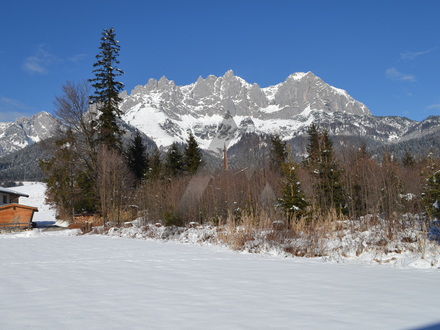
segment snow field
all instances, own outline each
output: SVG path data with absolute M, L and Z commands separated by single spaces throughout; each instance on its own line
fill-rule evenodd
M 46 232 L 39 229 L 18 233 L 0 235 L 0 329 L 261 329 L 423 329 L 440 329 L 440 310 L 438 298 L 440 292 L 438 267 L 432 267 L 432 262 L 439 260 L 437 255 L 423 259 L 417 254 L 389 254 L 386 258 L 397 258 L 396 262 L 380 265 L 372 260 L 378 256 L 363 252 L 359 257 L 305 258 L 286 258 L 282 250 L 272 249 L 262 250 L 265 254 L 238 253 L 217 245 L 212 245 L 215 234 L 214 228 L 192 228 L 174 234 L 170 228 L 154 227 L 154 233 L 137 227 L 110 230 L 106 235 L 90 235 L 78 236 L 79 230 Z M 22 204 L 37 206 L 41 212 L 35 214 L 37 222 L 55 222 L 54 213 L 44 203 L 44 183 L 26 183 L 23 187 L 13 188 L 31 196 L 20 200 Z
M 47 233 L 37 231 L 28 234 L 0 235 L 0 329 L 317 329 L 413 329 L 440 322 L 438 299 L 440 292 L 438 271 L 411 269 L 405 270 L 387 266 L 324 262 L 319 258 L 286 258 L 233 252 L 225 248 L 149 240 L 124 239 L 98 235 L 66 236 L 75 233 L 70 231 Z

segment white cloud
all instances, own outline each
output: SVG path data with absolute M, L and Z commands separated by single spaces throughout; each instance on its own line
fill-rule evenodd
M 33 108 L 24 104 L 17 100 L 5 97 L 0 97 L 0 122 L 13 121 L 17 118 L 24 116 L 28 116 L 30 111 L 34 109 Z
M 22 118 L 20 117 L 27 116 L 25 114 L 17 111 L 3 111 L 3 109 L 0 113 L 0 122 L 12 122 L 16 120 L 18 118 Z
M 436 49 L 437 49 L 437 47 L 426 51 L 418 52 L 412 52 L 406 51 L 408 52 L 402 53 L 400 54 L 402 59 L 405 60 L 412 60 L 417 58 L 418 56 L 426 54 Z
M 44 44 L 40 44 L 37 51 L 34 56 L 30 56 L 26 58 L 22 66 L 22 70 L 23 70 L 31 74 L 47 74 L 49 71 L 49 67 L 53 64 L 58 63 L 63 61 L 45 49 L 48 47 Z
M 68 58 L 68 60 L 77 64 L 89 56 L 86 54 L 78 54 L 70 58 Z
M 403 88 L 404 93 L 408 96 L 412 96 L 412 93 L 407 90 L 409 89 Z
M 23 104 L 19 101 L 17 100 L 4 97 L 1 97 L 0 100 L 0 106 L 2 107 L 6 106 L 17 109 L 24 110 L 29 110 L 33 108 Z
M 412 75 L 407 75 L 400 72 L 396 69 L 394 68 L 390 68 L 386 70 L 386 78 L 396 81 L 408 81 L 412 82 L 416 81 L 415 77 Z
M 440 110 L 440 104 L 435 104 L 431 105 L 425 108 L 428 109 L 432 109 L 439 108 Z

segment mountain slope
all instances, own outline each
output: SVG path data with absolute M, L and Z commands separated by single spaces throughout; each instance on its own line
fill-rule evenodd
M 0 123 L 0 157 L 6 155 L 52 136 L 54 131 L 61 125 L 53 116 L 46 112 L 43 111 L 29 118 L 21 117 L 14 122 Z
M 146 86 L 137 86 L 129 96 L 125 91 L 122 95 L 121 109 L 124 113 L 123 119 L 149 136 L 160 146 L 166 147 L 175 141 L 184 143 L 191 130 L 205 150 L 216 133 L 217 126 L 226 114 L 230 114 L 241 129 L 240 133 L 249 132 L 271 133 L 279 131 L 286 139 L 300 128 L 310 124 L 313 119 L 309 114 L 315 109 L 328 114 L 336 112 L 371 117 L 371 113 L 365 105 L 355 100 L 344 91 L 330 86 L 311 73 L 293 73 L 282 83 L 262 89 L 256 84 L 251 85 L 239 77 L 234 76 L 233 71 L 229 71 L 222 77 L 209 76 L 204 80 L 201 76 L 195 83 L 185 86 L 176 86 L 174 82 L 163 77 L 158 81 L 151 78 Z

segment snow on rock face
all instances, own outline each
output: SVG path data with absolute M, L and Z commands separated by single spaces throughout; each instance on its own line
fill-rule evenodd
M 327 128 L 331 135 L 366 137 L 383 144 L 394 143 L 440 131 L 440 122 L 438 118 L 431 117 L 421 123 L 402 117 L 374 117 L 365 105 L 355 100 L 344 90 L 330 86 L 310 72 L 294 73 L 283 82 L 273 86 L 262 88 L 257 84 L 249 84 L 230 70 L 224 76 L 218 77 L 211 75 L 204 79 L 200 76 L 196 82 L 185 86 L 176 86 L 174 82 L 163 77 L 158 81 L 150 78 L 147 85 L 135 87 L 131 94 L 121 94 L 123 100 L 120 106 L 124 114 L 123 118 L 126 122 L 140 130 L 154 140 L 159 147 L 166 147 L 175 142 L 184 143 L 192 131 L 201 147 L 205 149 L 209 146 L 218 128 L 226 114 L 230 114 L 239 127 L 232 137 L 230 147 L 246 133 L 267 134 L 279 133 L 283 140 L 288 140 L 307 133 L 307 129 L 312 122 L 316 122 L 318 126 Z M 240 125 L 241 122 L 253 122 L 253 125 Z
M 40 141 L 52 136 L 60 124 L 52 115 L 44 111 L 43 111 L 29 118 L 21 117 L 14 122 L 4 123 L 0 123 L 0 157 L 21 149 L 29 145 Z
M 173 81 L 168 81 L 164 76 L 158 81 L 151 78 L 146 86 L 137 86 L 130 95 L 120 94 L 123 99 L 120 108 L 125 114 L 123 119 L 139 129 L 152 138 L 160 146 L 169 146 L 173 141 L 184 142 L 188 132 L 198 127 L 197 131 L 203 131 L 202 127 L 206 127 L 209 132 L 214 117 L 223 117 L 228 111 L 235 119 L 247 117 L 267 122 L 278 120 L 286 121 L 285 126 L 289 127 L 298 126 L 296 116 L 308 109 L 317 111 L 321 110 L 331 113 L 336 111 L 354 115 L 372 116 L 370 112 L 366 106 L 350 97 L 346 92 L 328 85 L 310 72 L 292 74 L 283 83 L 265 88 L 261 88 L 255 83 L 251 85 L 230 70 L 223 77 L 208 76 L 205 80 L 201 75 L 195 83 L 185 86 L 176 86 Z M 257 133 L 268 133 L 276 128 L 266 131 L 260 127 L 255 127 Z M 198 140 L 204 140 L 204 137 L 194 132 Z M 204 145 L 209 145 L 210 141 L 198 141 Z M 162 118 L 158 119 L 158 113 L 163 114 Z

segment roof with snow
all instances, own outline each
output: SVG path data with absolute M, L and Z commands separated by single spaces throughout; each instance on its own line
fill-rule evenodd
M 29 197 L 29 195 L 25 194 L 9 189 L 1 187 L 0 188 L 0 193 L 4 193 L 8 194 L 13 195 L 24 197 Z

